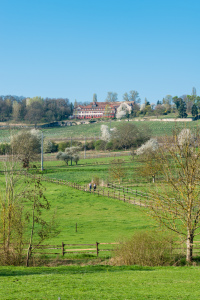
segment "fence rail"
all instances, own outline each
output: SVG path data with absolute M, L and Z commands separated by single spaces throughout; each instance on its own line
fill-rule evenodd
M 66 185 L 73 188 L 81 191 L 88 192 L 95 194 L 99 196 L 104 196 L 110 198 L 112 198 L 135 205 L 143 206 L 147 207 L 148 205 L 147 199 L 148 200 L 149 199 L 149 195 L 135 190 L 135 194 L 136 195 L 132 194 L 131 195 L 127 193 L 127 188 L 120 189 L 122 190 L 112 189 L 110 184 L 108 184 L 108 188 L 102 187 L 98 187 L 98 189 L 90 191 L 87 185 L 78 185 L 80 184 L 70 182 L 66 180 L 57 179 L 53 178 L 42 177 L 42 180 L 58 184 Z
M 104 246 L 120 245 L 119 244 L 121 243 L 112 242 L 114 243 L 103 243 L 105 242 L 100 243 L 100 242 L 84 244 L 69 244 L 62 242 L 62 244 L 58 245 L 39 245 L 33 246 L 34 252 L 33 250 L 34 255 L 60 255 L 63 257 L 68 254 L 92 254 L 97 256 L 98 257 L 100 252 L 104 252 L 113 251 L 114 249 L 113 247 L 109 247 L 105 248 Z M 171 254 L 174 253 L 178 253 L 184 255 L 186 254 L 186 244 L 181 243 L 183 244 L 177 243 L 176 242 L 171 245 Z M 194 241 L 193 246 L 193 254 L 196 255 L 200 255 L 200 241 Z M 0 243 L 0 251 L 4 250 L 3 245 L 3 243 Z M 24 254 L 27 250 L 27 248 L 23 248 L 23 249 Z M 12 244 L 10 244 L 11 249 L 12 248 Z
M 69 244 L 62 242 L 62 244 L 60 245 L 40 245 L 32 246 L 35 255 L 39 254 L 46 255 L 60 255 L 65 256 L 65 254 L 74 253 L 79 253 L 96 254 L 97 258 L 99 254 L 99 252 L 111 251 L 114 249 L 112 248 L 106 249 L 105 247 L 101 248 L 101 245 L 116 245 L 120 243 L 102 243 L 98 242 L 91 244 Z M 3 247 L 3 243 L 0 243 L 0 251 L 4 249 Z M 28 250 L 27 248 L 23 248 L 23 252 L 24 252 Z M 10 244 L 10 247 L 12 247 L 12 244 Z M 48 252 L 49 249 L 51 252 Z M 60 250 L 61 251 L 56 251 L 58 250 Z M 55 251 L 51 251 L 53 250 L 55 250 Z

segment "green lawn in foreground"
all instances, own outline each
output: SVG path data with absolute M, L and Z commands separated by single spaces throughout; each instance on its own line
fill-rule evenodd
M 68 299 L 95 299 L 123 299 L 154 299 L 186 299 L 196 300 L 200 298 L 200 289 L 199 284 L 200 268 L 196 267 L 140 267 L 136 266 L 126 267 L 96 266 L 65 266 L 56 268 L 48 267 L 33 268 L 13 267 L 0 267 L 0 299 L 6 300 L 31 299 L 46 299 L 50 300 L 59 299 L 63 300 Z

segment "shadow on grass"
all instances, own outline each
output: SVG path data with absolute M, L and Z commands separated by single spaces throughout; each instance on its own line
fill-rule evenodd
M 28 267 L 30 268 L 22 267 L 15 267 L 11 266 L 7 267 L 0 267 L 0 277 L 21 276 L 37 275 L 56 274 L 77 274 L 98 273 L 114 272 L 129 271 L 153 271 L 156 269 L 152 267 L 130 266 L 107 266 L 97 265 L 95 266 L 70 266 L 48 267 Z

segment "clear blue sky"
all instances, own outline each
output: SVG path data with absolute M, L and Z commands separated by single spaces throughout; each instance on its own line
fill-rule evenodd
M 176 0 L 80 0 L 0 0 L 0 95 L 7 95 L 53 97 L 66 97 L 73 101 L 92 101 L 93 93 L 97 94 L 98 101 L 104 101 L 108 91 L 117 92 L 120 100 L 125 92 L 132 90 L 137 90 L 142 100 L 146 97 L 150 102 L 154 103 L 168 94 L 180 96 L 184 94 L 191 94 L 192 87 L 196 87 L 198 96 L 200 93 L 200 0 Z

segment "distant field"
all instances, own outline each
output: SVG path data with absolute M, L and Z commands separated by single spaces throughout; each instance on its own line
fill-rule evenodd
M 50 138 L 54 140 L 62 138 L 68 138 L 73 137 L 71 138 L 82 137 L 84 140 L 84 137 L 99 137 L 101 134 L 100 128 L 102 124 L 104 124 L 112 128 L 117 127 L 126 122 L 122 121 L 121 122 L 117 121 L 110 121 L 112 122 L 100 123 L 96 123 L 84 125 L 80 125 L 68 127 L 59 128 L 45 129 L 44 131 L 44 135 L 48 138 Z M 145 127 L 149 128 L 152 132 L 152 135 L 155 136 L 171 135 L 172 131 L 175 127 L 175 126 L 179 128 L 184 128 L 185 126 L 188 128 L 194 128 L 198 125 L 200 124 L 200 121 L 196 122 L 187 122 L 189 123 L 181 122 L 158 122 L 148 121 L 140 122 L 129 121 L 132 122 L 137 126 L 141 128 L 141 127 Z
M 55 141 L 63 140 L 67 138 L 82 138 L 84 141 L 84 138 L 98 138 L 101 133 L 100 128 L 102 124 L 108 125 L 111 128 L 120 126 L 124 121 L 111 121 L 109 122 L 95 123 L 84 125 L 77 125 L 65 127 L 54 128 L 42 129 L 46 138 L 51 139 Z M 179 128 L 184 128 L 185 126 L 188 128 L 193 128 L 197 127 L 200 123 L 200 121 L 191 122 L 185 123 L 187 122 L 166 122 L 140 121 L 136 122 L 131 120 L 130 122 L 134 122 L 138 127 L 143 127 L 145 126 L 152 130 L 152 135 L 155 136 L 171 135 L 173 130 L 175 126 Z M 20 130 L 14 129 L 10 130 L 6 129 L 0 129 L 0 142 L 4 142 L 9 141 L 10 135 L 15 133 Z

